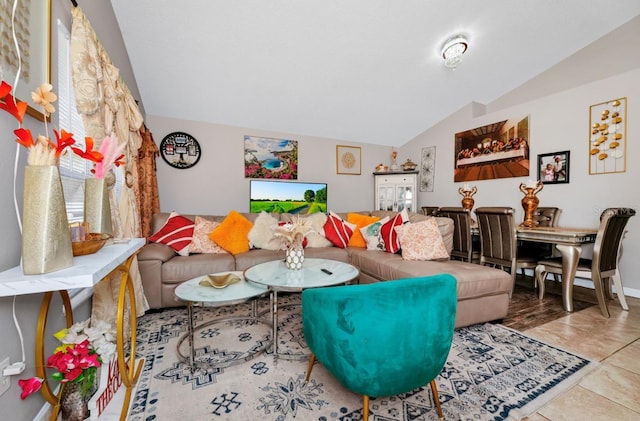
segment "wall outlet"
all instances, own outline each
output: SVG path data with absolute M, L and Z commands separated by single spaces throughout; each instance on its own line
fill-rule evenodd
M 2 361 L 0 363 L 0 395 L 4 394 L 10 387 L 11 385 L 11 376 L 4 376 L 4 369 L 8 367 L 10 364 L 10 359 L 11 358 L 7 357 Z

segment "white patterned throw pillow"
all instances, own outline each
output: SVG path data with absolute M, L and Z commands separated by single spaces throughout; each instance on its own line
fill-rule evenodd
M 415 223 L 408 223 L 394 227 L 399 237 L 402 257 L 405 260 L 428 260 L 447 259 L 450 257 L 447 251 L 435 218 L 431 218 Z

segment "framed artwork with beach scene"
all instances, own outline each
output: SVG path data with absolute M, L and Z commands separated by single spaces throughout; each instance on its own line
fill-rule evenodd
M 245 178 L 254 178 L 285 179 L 294 180 L 298 178 L 298 144 L 297 140 L 279 139 L 250 136 L 244 136 L 244 158 Z

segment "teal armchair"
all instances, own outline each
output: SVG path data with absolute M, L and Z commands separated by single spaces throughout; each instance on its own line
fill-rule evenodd
M 457 282 L 453 276 L 445 274 L 416 278 L 409 278 L 364 285 L 352 285 L 304 290 L 302 294 L 302 314 L 305 339 L 312 353 L 306 377 L 308 382 L 316 358 L 346 388 L 363 396 L 363 420 L 367 421 L 369 413 L 369 397 L 391 396 L 410 391 L 430 383 L 439 417 L 443 420 L 435 380 L 445 364 L 451 345 L 454 330 L 457 296 Z

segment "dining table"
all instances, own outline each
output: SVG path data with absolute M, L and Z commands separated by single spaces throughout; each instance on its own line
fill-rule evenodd
M 516 227 L 516 236 L 518 240 L 535 242 L 553 244 L 560 253 L 562 260 L 562 297 L 563 309 L 568 312 L 574 312 L 573 299 L 573 286 L 576 272 L 583 245 L 595 242 L 598 230 L 597 228 L 583 228 L 557 227 Z M 477 225 L 471 229 L 473 235 L 479 235 L 479 229 Z

